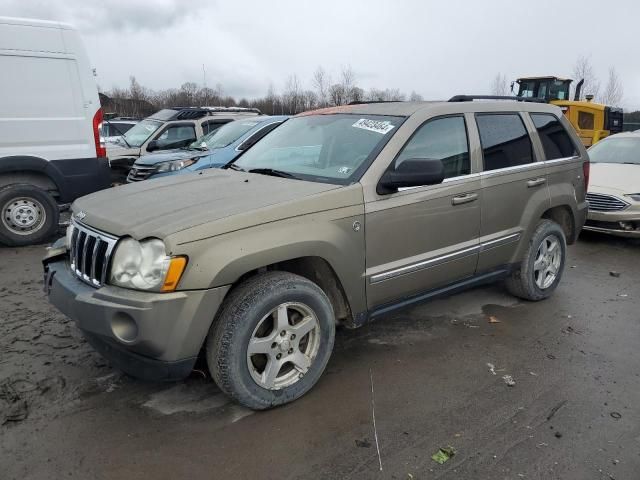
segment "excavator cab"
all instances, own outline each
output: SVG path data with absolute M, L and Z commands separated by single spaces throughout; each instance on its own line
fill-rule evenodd
M 518 85 L 518 90 L 515 94 L 519 97 L 542 100 L 548 103 L 557 100 L 569 100 L 570 85 L 573 80 L 549 76 L 543 77 L 529 77 L 517 79 L 515 83 Z M 515 85 L 512 85 L 512 91 L 513 89 Z

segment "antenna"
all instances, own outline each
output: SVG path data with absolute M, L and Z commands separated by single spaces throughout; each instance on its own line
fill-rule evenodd
M 203 62 L 202 66 L 203 74 L 203 88 L 206 88 L 206 75 L 205 66 Z

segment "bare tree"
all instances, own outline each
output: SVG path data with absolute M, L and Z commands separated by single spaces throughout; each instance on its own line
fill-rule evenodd
M 329 89 L 329 97 L 332 105 L 339 106 L 347 103 L 346 98 L 344 87 L 342 84 L 333 84 Z
M 622 84 L 616 71 L 614 67 L 610 67 L 609 71 L 608 80 L 603 93 L 600 99 L 601 102 L 607 105 L 618 106 L 622 100 L 624 91 Z
M 581 55 L 576 61 L 573 71 L 574 80 L 577 82 L 584 78 L 584 82 L 581 91 L 580 100 L 584 99 L 586 95 L 593 95 L 595 99 L 599 99 L 600 83 L 595 74 L 591 61 L 590 56 Z
M 424 101 L 423 96 L 414 91 L 412 91 L 409 98 L 410 101 L 415 102 Z
M 366 95 L 367 100 L 372 101 L 404 101 L 407 97 L 398 89 L 387 89 L 383 90 L 375 88 L 371 88 Z
M 507 79 L 505 74 L 497 73 L 492 82 L 491 89 L 491 95 L 502 96 L 507 95 Z
M 360 93 L 355 91 L 357 87 L 355 83 L 356 81 L 356 76 L 351 66 L 347 65 L 347 66 L 342 68 L 341 77 L 341 83 L 342 89 L 344 93 L 344 103 L 348 103 L 355 100 L 353 97 Z
M 288 113 L 293 114 L 300 112 L 303 108 L 303 92 L 298 76 L 294 74 L 288 77 L 282 97 Z
M 198 85 L 194 82 L 186 82 L 181 85 L 180 89 L 181 101 L 184 102 L 182 106 L 196 106 L 197 94 L 199 89 Z
M 327 106 L 328 104 L 329 87 L 331 83 L 330 75 L 319 65 L 313 75 L 312 82 L 314 89 L 315 87 L 318 106 L 323 107 Z

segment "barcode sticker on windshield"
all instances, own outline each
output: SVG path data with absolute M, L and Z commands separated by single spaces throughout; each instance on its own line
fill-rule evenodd
M 353 124 L 352 127 L 359 128 L 379 133 L 384 135 L 393 129 L 395 127 L 388 121 L 382 121 L 367 119 L 362 118 Z

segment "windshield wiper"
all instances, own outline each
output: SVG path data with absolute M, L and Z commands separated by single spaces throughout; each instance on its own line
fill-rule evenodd
M 248 170 L 249 173 L 254 173 L 272 176 L 284 178 L 300 179 L 291 173 L 275 169 L 267 168 L 256 168 Z
M 123 134 L 118 137 L 118 138 L 123 140 L 127 147 L 128 148 L 132 148 L 131 146 L 126 139 L 124 134 Z

